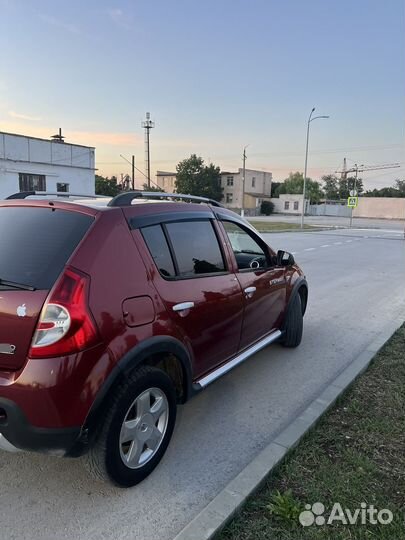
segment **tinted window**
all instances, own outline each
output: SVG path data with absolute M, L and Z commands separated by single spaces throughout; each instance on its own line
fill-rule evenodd
M 175 277 L 175 271 L 172 258 L 161 225 L 156 225 L 154 226 L 146 227 L 141 230 L 142 234 L 157 267 L 162 276 L 167 277 Z
M 166 224 L 167 229 L 173 248 L 180 275 L 185 277 L 203 274 L 226 271 L 223 258 L 213 226 L 210 221 L 194 221 L 190 222 L 170 223 Z
M 38 289 L 49 289 L 54 283 L 67 261 L 93 221 L 92 217 L 79 213 L 50 208 L 30 207 L 0 207 L 0 279 L 16 282 L 32 286 Z

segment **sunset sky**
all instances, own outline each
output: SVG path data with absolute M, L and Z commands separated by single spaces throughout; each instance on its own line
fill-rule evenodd
M 317 114 L 330 115 L 330 119 L 314 121 L 311 125 L 309 176 L 315 179 L 341 168 L 345 156 L 349 166 L 355 163 L 370 165 L 399 162 L 402 168 L 363 174 L 367 189 L 389 185 L 397 178 L 405 178 L 405 12 L 403 0 L 199 0 L 142 0 L 110 2 L 92 0 L 61 2 L 42 0 L 0 0 L 0 130 L 48 138 L 61 126 L 67 141 L 96 147 L 96 165 L 102 175 L 129 173 L 130 166 L 119 157 L 135 154 L 137 166 L 144 172 L 144 145 L 141 124 L 147 110 L 157 125 L 151 134 L 152 170 L 175 170 L 176 162 L 195 153 L 227 170 L 241 168 L 243 147 L 247 144 L 247 167 L 272 171 L 274 180 L 283 180 L 290 171 L 303 170 L 307 116 L 315 105 Z M 138 173 L 138 186 L 143 182 Z

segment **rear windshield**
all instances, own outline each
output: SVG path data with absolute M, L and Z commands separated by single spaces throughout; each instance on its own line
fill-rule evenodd
M 38 289 L 50 289 L 78 244 L 94 220 L 92 217 L 81 213 L 57 209 L 37 207 L 0 207 L 0 280 L 16 282 L 34 287 Z

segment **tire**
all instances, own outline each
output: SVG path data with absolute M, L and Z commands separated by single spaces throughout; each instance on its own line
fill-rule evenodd
M 119 386 L 112 398 L 103 424 L 95 440 L 86 457 L 86 464 L 89 471 L 96 478 L 110 481 L 119 487 L 131 487 L 145 479 L 155 468 L 163 457 L 172 436 L 176 418 L 176 396 L 174 386 L 169 376 L 162 370 L 147 366 L 143 366 L 134 371 L 123 384 Z
M 303 317 L 301 299 L 300 294 L 296 294 L 292 301 L 292 302 L 288 311 L 284 326 L 284 334 L 281 340 L 281 344 L 286 347 L 291 348 L 297 347 L 301 343 L 303 331 Z

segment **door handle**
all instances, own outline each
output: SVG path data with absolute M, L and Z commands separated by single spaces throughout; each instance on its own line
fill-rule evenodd
M 244 292 L 246 296 L 246 298 L 251 298 L 256 291 L 256 287 L 252 286 L 253 287 L 249 287 L 245 289 L 244 288 Z
M 172 307 L 172 310 L 176 312 L 180 312 L 188 310 L 194 307 L 194 302 L 183 302 L 178 304 L 177 304 Z

